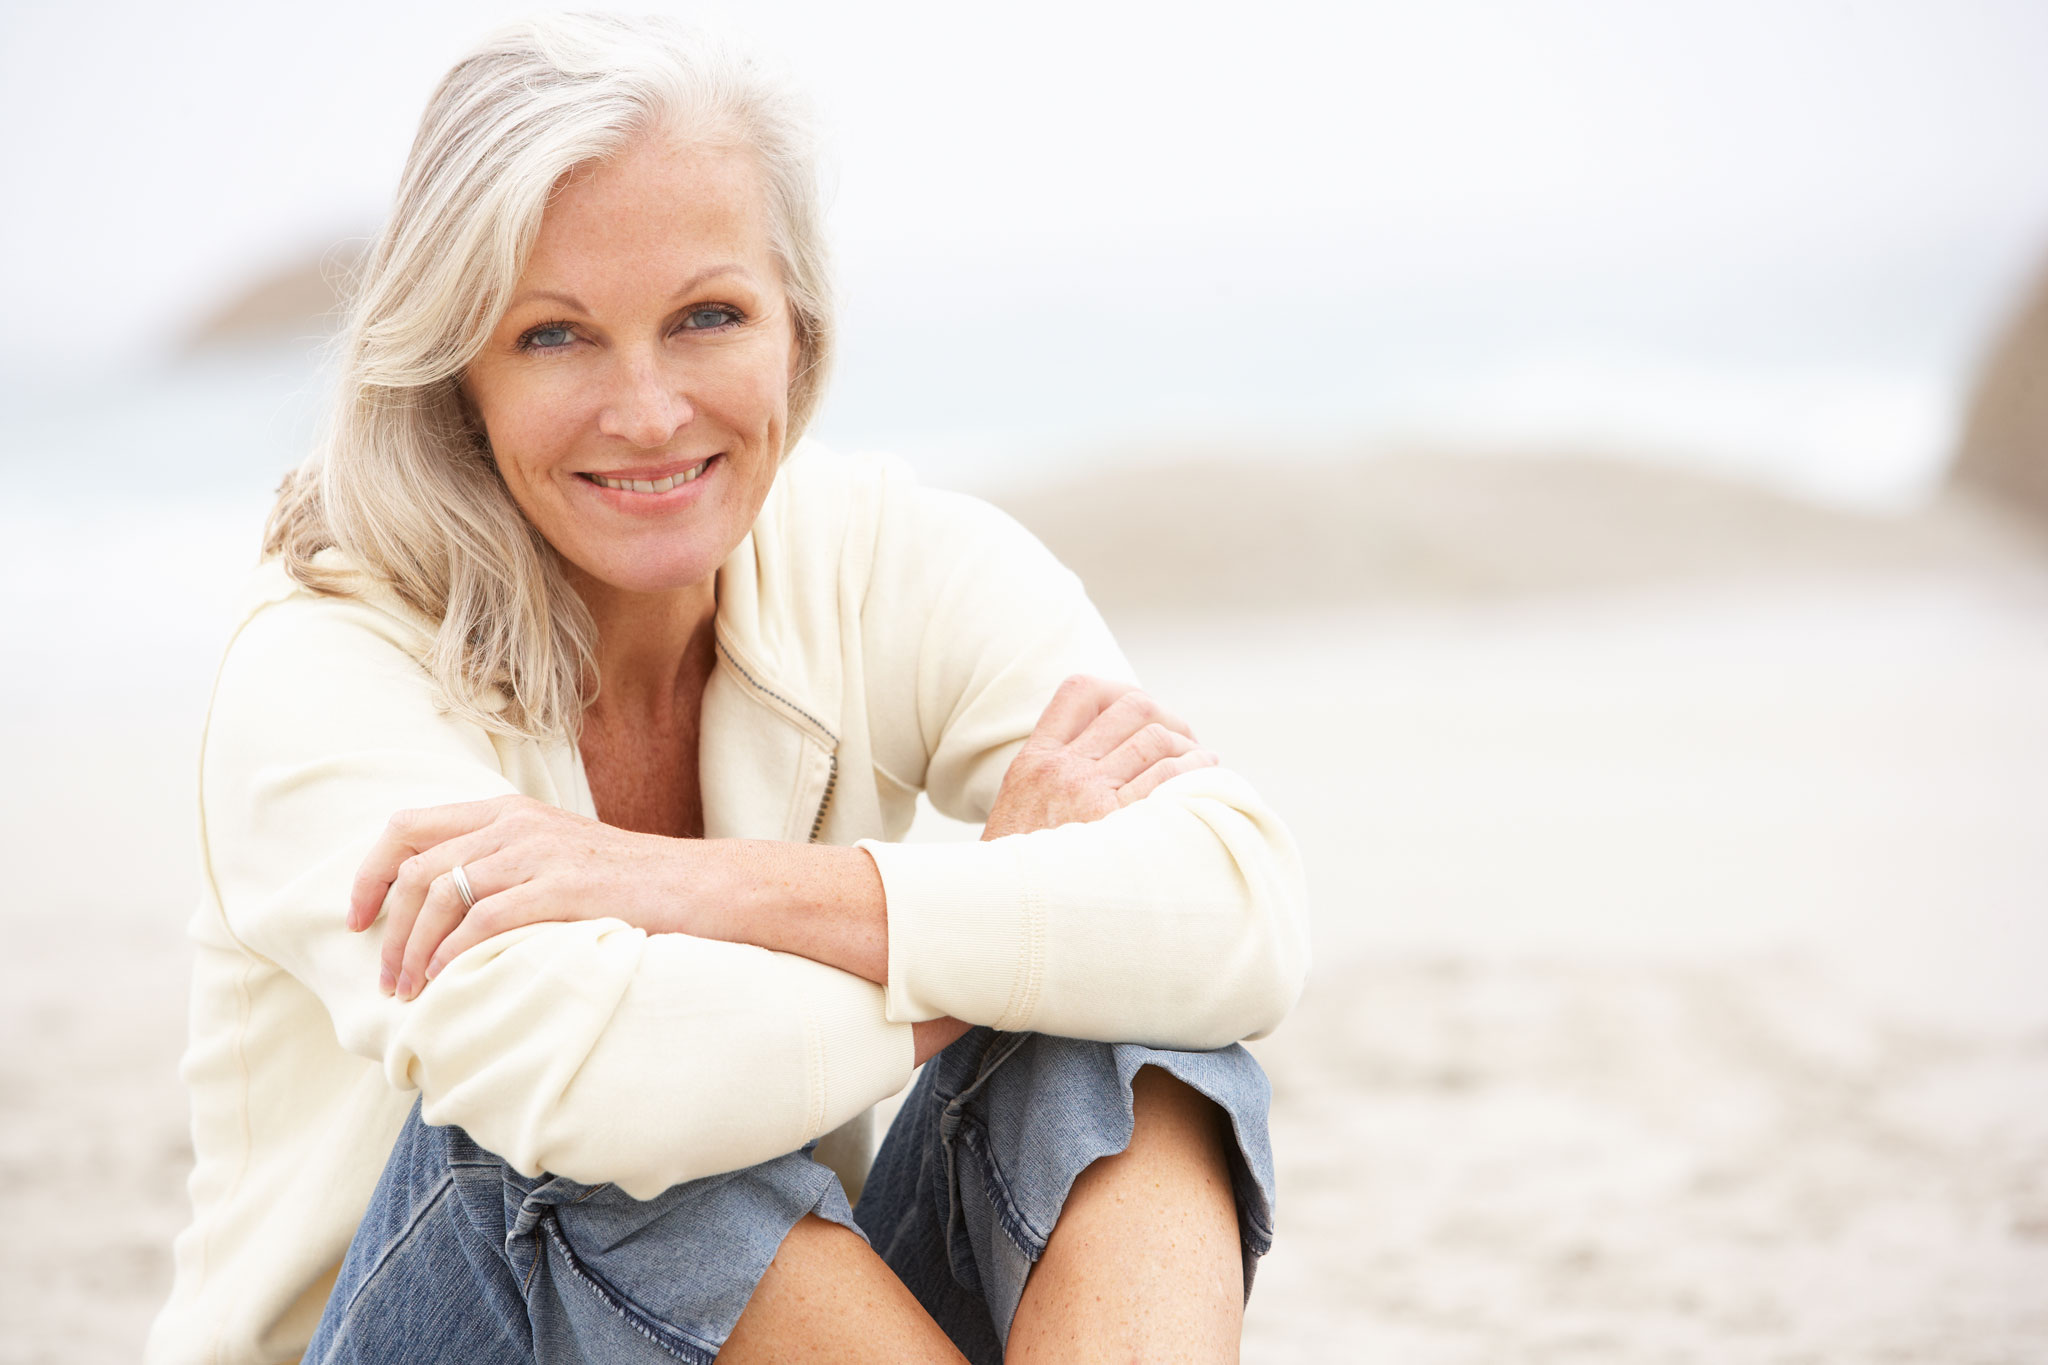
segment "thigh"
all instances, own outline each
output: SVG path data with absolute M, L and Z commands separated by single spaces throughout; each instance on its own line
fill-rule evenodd
M 1272 1244 L 1275 1190 L 1267 1122 L 1271 1090 L 1262 1069 L 1242 1046 L 1191 1052 L 973 1029 L 927 1065 L 882 1145 L 856 1214 L 870 1241 L 971 1360 L 998 1362 L 1030 1268 L 1043 1255 L 1075 1179 L 1099 1158 L 1125 1151 L 1134 1130 L 1133 1079 L 1142 1066 L 1157 1066 L 1214 1102 L 1229 1119 L 1232 1196 L 1237 1210 L 1246 1297 L 1258 1260 Z
M 521 1175 L 456 1129 L 423 1125 L 416 1109 L 404 1129 L 347 1257 L 306 1361 L 360 1363 L 439 1360 L 665 1362 L 677 1359 L 707 1365 L 718 1354 L 790 1228 L 809 1213 L 858 1231 L 834 1173 L 798 1151 L 753 1167 L 672 1187 L 650 1201 L 634 1200 L 611 1186 Z
M 787 1235 L 718 1356 L 720 1365 L 764 1365 L 795 1360 L 833 1362 L 837 1365 L 965 1365 L 961 1355 L 908 1289 L 859 1234 L 814 1216 L 805 1216 Z

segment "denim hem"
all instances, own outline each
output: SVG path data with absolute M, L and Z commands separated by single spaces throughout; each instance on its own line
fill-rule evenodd
M 1243 1173 L 1243 1181 L 1233 1178 L 1233 1201 L 1237 1207 L 1243 1232 L 1259 1256 L 1267 1255 L 1273 1243 L 1275 1232 L 1271 1216 L 1272 1192 L 1267 1190 L 1252 1160 L 1252 1145 L 1244 1129 L 1245 1119 L 1241 1104 L 1205 1078 L 1181 1075 L 1170 1063 L 1147 1057 L 1124 1082 L 1124 1089 L 1135 1113 L 1131 1082 L 1144 1066 L 1153 1066 L 1163 1070 L 1216 1105 L 1229 1121 L 1232 1144 L 1230 1155 L 1234 1166 Z M 1251 1193 L 1257 1194 L 1258 1202 L 1253 1201 Z
M 1272 1245 L 1275 1190 L 1267 1124 L 1271 1087 L 1255 1060 L 1240 1047 L 1190 1053 L 976 1028 L 928 1063 L 878 1151 L 856 1216 L 832 1172 L 803 1150 L 634 1201 L 612 1186 L 513 1173 L 457 1129 L 426 1126 L 415 1109 L 397 1143 L 306 1355 L 307 1365 L 388 1365 L 407 1360 L 668 1361 L 713 1365 L 789 1229 L 807 1213 L 847 1227 L 869 1243 L 974 1365 L 1000 1365 L 1010 1323 L 1032 1266 L 1041 1260 L 1076 1179 L 1093 1161 L 1128 1149 L 1134 1126 L 1133 1078 L 1144 1065 L 1159 1065 L 1231 1116 L 1231 1179 L 1249 1297 L 1256 1264 Z
M 1194 1052 L 975 1028 L 950 1047 L 925 1075 L 923 1123 L 906 1122 L 907 1105 L 877 1159 L 892 1204 L 915 1188 L 934 1216 L 908 1216 L 877 1203 L 890 1261 L 973 1361 L 998 1361 L 1030 1269 L 1043 1258 L 1078 1177 L 1096 1161 L 1128 1150 L 1135 1128 L 1134 1075 L 1146 1065 L 1157 1066 L 1217 1106 L 1229 1119 L 1224 1147 L 1247 1304 L 1258 1262 L 1273 1246 L 1274 1185 L 1266 1118 L 1270 1108 L 1270 1086 L 1255 1059 L 1240 1046 Z M 926 1259 L 903 1245 L 903 1234 L 939 1239 L 941 1256 Z M 944 1153 L 936 1168 L 920 1159 L 920 1150 Z M 940 1284 L 931 1273 L 941 1265 L 950 1272 Z
M 601 1302 L 630 1327 L 660 1349 L 692 1365 L 713 1365 L 721 1345 L 704 1343 L 681 1330 L 647 1316 L 585 1264 L 562 1235 L 553 1214 L 539 1219 L 539 1226 L 561 1257 L 566 1268 Z
M 1050 1240 L 1051 1230 L 1040 1231 L 1025 1216 L 1020 1208 L 985 1133 L 977 1123 L 963 1123 L 958 1130 L 959 1139 L 974 1149 L 980 1171 L 984 1193 L 1004 1233 L 1027 1260 L 1035 1264 L 1041 1257 Z

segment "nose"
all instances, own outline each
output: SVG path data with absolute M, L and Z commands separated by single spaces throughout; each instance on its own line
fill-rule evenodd
M 617 437 L 645 450 L 663 447 L 695 413 L 684 391 L 682 377 L 668 370 L 651 354 L 622 358 L 613 390 L 599 416 L 599 429 L 603 435 Z

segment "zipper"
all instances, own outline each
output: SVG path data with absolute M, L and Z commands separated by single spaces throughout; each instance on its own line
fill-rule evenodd
M 758 679 L 727 645 L 723 639 L 715 641 L 717 650 L 743 681 L 762 696 L 771 700 L 788 716 L 806 725 L 835 752 L 838 741 L 836 734 L 818 718 Z
M 827 782 L 811 827 L 808 842 L 818 843 L 829 805 L 835 789 L 838 775 L 838 767 L 836 751 L 828 754 L 828 773 Z
M 828 763 L 827 780 L 809 830 L 808 842 L 815 843 L 819 841 L 838 778 L 837 735 L 818 718 L 781 693 L 768 686 L 745 665 L 723 639 L 716 639 L 718 653 L 747 686 L 773 703 L 776 711 L 794 724 L 799 731 L 807 732 L 825 751 Z

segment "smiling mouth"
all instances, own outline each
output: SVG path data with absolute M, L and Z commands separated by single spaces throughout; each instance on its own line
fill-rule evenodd
M 579 473 L 580 477 L 601 487 L 617 491 L 656 494 L 666 492 L 677 486 L 693 481 L 707 471 L 719 456 L 713 455 L 677 473 L 654 479 L 609 476 L 587 471 Z

